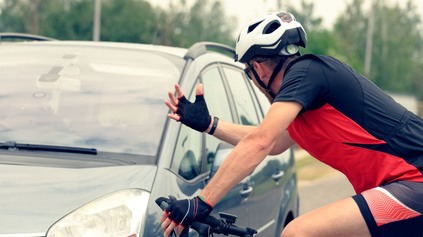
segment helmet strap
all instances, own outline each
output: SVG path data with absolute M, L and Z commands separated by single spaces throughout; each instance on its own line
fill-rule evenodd
M 275 68 L 270 78 L 267 86 L 269 89 L 270 91 L 270 87 L 276 77 L 277 73 L 278 74 L 282 67 L 285 61 L 286 60 L 280 60 L 276 67 Z M 270 93 L 269 93 L 273 99 L 276 95 L 272 92 Z
M 252 71 L 256 80 L 263 89 L 265 89 L 266 92 L 273 98 L 275 98 L 275 95 L 274 94 L 269 87 L 265 85 L 265 84 L 260 78 L 258 74 L 255 70 L 256 69 L 252 69 Z
M 257 81 L 262 88 L 264 88 L 267 93 L 274 99 L 276 96 L 274 92 L 272 91 L 271 91 L 270 87 L 277 75 L 281 69 L 285 61 L 286 60 L 281 60 L 277 65 L 274 70 L 269 80 L 268 85 L 265 85 L 265 84 L 260 78 L 256 71 L 253 69 L 252 71 Z

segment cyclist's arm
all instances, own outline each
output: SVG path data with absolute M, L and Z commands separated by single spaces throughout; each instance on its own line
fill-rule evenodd
M 219 139 L 234 145 L 238 144 L 238 143 L 244 136 L 255 128 L 255 126 L 248 126 L 231 123 L 219 120 L 217 127 L 213 135 Z M 165 103 L 173 113 L 169 113 L 168 117 L 176 121 L 180 121 L 180 115 L 176 113 L 178 110 L 179 98 L 183 97 L 184 93 L 178 84 L 175 84 L 176 97 L 172 92 L 168 92 L 169 100 L 165 100 Z M 274 155 L 279 154 L 283 152 L 294 144 L 294 142 L 289 136 L 286 131 L 281 134 L 276 141 L 275 149 L 268 154 Z M 196 95 L 203 95 L 203 89 L 202 84 L 198 84 L 196 88 Z M 205 132 L 209 133 L 212 127 L 213 121 L 215 119 L 212 119 L 207 130 Z
M 221 120 L 219 120 L 218 125 L 213 135 L 214 136 L 219 139 L 229 143 L 233 145 L 237 145 L 240 140 L 247 134 L 253 130 L 257 126 L 250 126 L 242 125 L 231 123 Z M 279 154 L 283 152 L 296 143 L 291 139 L 286 129 L 277 139 L 273 148 L 269 154 L 271 155 L 275 155 Z M 212 121 L 209 127 L 206 132 L 208 133 L 210 131 L 213 121 Z
M 227 192 L 252 172 L 272 150 L 280 137 L 288 139 L 284 134 L 288 126 L 295 118 L 302 108 L 300 104 L 296 102 L 275 102 L 271 107 L 261 125 L 253 129 L 244 136 L 235 148 L 229 155 L 218 170 L 216 174 L 201 193 L 208 201 L 215 204 L 219 202 Z

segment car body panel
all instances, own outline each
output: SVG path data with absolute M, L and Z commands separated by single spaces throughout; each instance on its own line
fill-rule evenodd
M 135 187 L 140 189 L 151 190 L 156 172 L 156 166 L 138 165 L 73 169 L 75 168 L 67 168 L 32 166 L 6 165 L 0 165 L 0 171 L 1 175 L 0 188 L 1 192 L 0 199 L 0 224 L 1 222 L 0 234 L 11 234 L 18 230 L 21 233 L 45 233 L 51 225 L 66 214 L 93 200 L 94 199 L 106 195 L 116 191 Z

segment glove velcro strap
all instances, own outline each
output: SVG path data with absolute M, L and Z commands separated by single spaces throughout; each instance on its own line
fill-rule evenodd
M 209 202 L 211 201 L 206 200 L 204 196 L 200 195 L 199 197 L 198 195 L 198 198 L 207 204 L 212 208 L 214 207 L 213 203 Z

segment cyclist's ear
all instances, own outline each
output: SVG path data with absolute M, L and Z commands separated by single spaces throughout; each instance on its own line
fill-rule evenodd
M 197 85 L 196 90 L 196 95 L 203 95 L 203 86 L 201 83 Z

